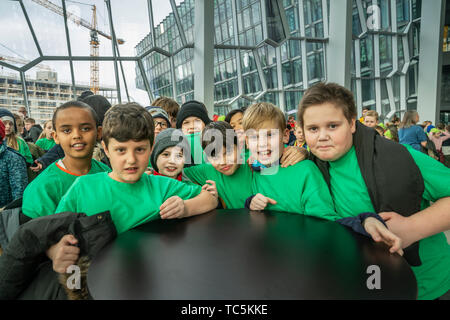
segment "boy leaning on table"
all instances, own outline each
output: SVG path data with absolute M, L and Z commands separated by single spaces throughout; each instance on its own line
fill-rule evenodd
M 389 229 L 402 239 L 405 250 L 404 256 L 411 266 L 418 282 L 418 299 L 427 299 L 448 298 L 450 286 L 450 247 L 443 232 L 450 229 L 450 169 L 428 156 L 420 152 L 379 136 L 375 130 L 368 128 L 356 121 L 357 112 L 352 92 L 341 86 L 333 83 L 320 83 L 308 89 L 299 104 L 297 120 L 301 123 L 306 141 L 312 153 L 311 159 L 315 162 L 328 184 L 337 212 L 346 217 L 353 217 L 362 212 L 374 212 L 379 214 L 386 222 Z
M 55 284 L 55 274 L 48 268 L 33 274 L 34 279 L 27 288 L 27 284 L 30 280 L 29 274 L 40 259 L 40 251 L 55 238 L 61 239 L 44 252 L 51 259 L 53 270 L 65 277 L 60 280 L 64 287 L 69 276 L 66 272 L 69 266 L 78 265 L 82 268 L 82 278 L 83 286 L 77 297 L 88 298 L 85 283 L 85 272 L 89 264 L 87 256 L 81 256 L 80 246 L 90 253 L 99 251 L 100 246 L 97 242 L 106 243 L 115 236 L 139 225 L 157 219 L 170 219 L 187 217 L 204 213 L 217 207 L 217 198 L 200 186 L 187 184 L 165 177 L 144 174 L 148 164 L 154 137 L 154 126 L 152 117 L 143 107 L 135 103 L 129 103 L 124 105 L 116 105 L 107 112 L 103 124 L 103 147 L 111 163 L 112 171 L 92 175 L 92 179 L 84 179 L 84 175 L 77 179 L 61 199 L 54 215 L 34 219 L 22 226 L 17 233 L 18 239 L 12 241 L 21 251 L 18 257 L 15 251 L 8 254 L 9 261 L 0 258 L 0 289 L 8 289 L 8 294 L 0 293 L 1 298 L 15 298 L 21 292 L 17 288 L 26 287 L 25 293 L 18 298 L 40 299 L 44 297 L 59 298 L 65 295 L 60 293 L 61 288 Z M 42 235 L 45 239 L 36 239 L 39 242 L 24 252 L 21 243 L 34 235 Z M 74 225 L 73 233 L 81 232 L 82 240 L 63 230 L 70 230 L 69 225 Z M 46 236 L 41 232 L 36 233 L 36 229 L 54 230 L 53 234 Z M 16 263 L 20 269 L 20 274 L 12 270 L 8 261 Z M 98 229 L 88 242 L 90 229 Z M 39 256 L 28 257 L 26 252 L 36 252 Z M 19 279 L 22 274 L 27 275 L 26 283 Z M 70 289 L 65 291 L 70 297 Z M 67 233 L 60 238 L 62 232 Z
M 89 216 L 106 211 L 110 211 L 112 219 L 119 234 L 147 222 L 158 219 L 170 219 L 187 217 L 204 213 L 217 207 L 217 197 L 212 196 L 209 192 L 196 185 L 189 185 L 167 177 L 144 174 L 150 158 L 154 135 L 154 127 L 151 115 L 141 106 L 135 103 L 130 103 L 122 105 L 116 105 L 107 112 L 103 124 L 103 138 L 102 145 L 111 162 L 112 172 L 93 175 L 89 178 L 81 177 L 74 183 L 61 200 L 55 212 L 83 212 Z M 56 245 L 50 249 L 48 255 L 52 258 L 54 270 L 63 274 L 69 265 L 75 264 L 78 258 L 77 250 L 72 249 L 77 240 L 72 235 L 67 235 Z

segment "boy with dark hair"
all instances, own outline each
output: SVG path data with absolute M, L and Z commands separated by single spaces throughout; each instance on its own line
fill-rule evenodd
M 158 134 L 167 129 L 171 127 L 171 122 L 170 124 L 169 116 L 166 111 L 159 107 L 151 106 L 149 106 L 145 109 L 151 114 L 154 121 L 155 131 L 155 139 L 158 135 Z
M 352 92 L 343 87 L 332 83 L 327 84 L 321 83 L 308 89 L 300 102 L 297 119 L 301 122 L 307 142 L 313 155 L 311 159 L 316 163 L 329 186 L 337 213 L 347 217 L 352 217 L 362 212 L 379 213 L 386 221 L 388 227 L 403 240 L 405 251 L 405 258 L 411 265 L 418 283 L 418 299 L 435 299 L 446 293 L 450 287 L 450 249 L 445 236 L 442 232 L 450 227 L 450 185 L 441 182 L 450 180 L 450 171 L 438 162 L 419 152 L 379 136 L 375 131 L 366 127 L 356 120 L 356 108 Z
M 246 159 L 242 159 L 242 155 L 239 151 L 237 135 L 229 123 L 219 121 L 210 123 L 204 128 L 202 136 L 202 146 L 205 151 L 206 157 L 209 163 L 196 166 L 192 166 L 184 169 L 184 174 L 192 181 L 198 184 L 203 185 L 210 181 L 214 181 L 217 189 L 218 195 L 224 208 L 233 209 L 243 208 L 245 201 L 251 194 L 251 187 L 252 175 L 251 168 L 245 163 Z
M 179 111 L 180 107 L 178 103 L 174 100 L 170 98 L 166 97 L 160 97 L 156 99 L 156 100 L 152 102 L 152 106 L 154 106 L 161 107 L 169 116 L 170 127 L 175 128 L 176 128 L 177 119 L 177 115 Z
M 114 106 L 106 113 L 103 125 L 103 139 L 102 144 L 112 166 L 112 172 L 80 177 L 65 194 L 58 206 L 56 212 L 82 212 L 91 215 L 106 211 L 110 211 L 112 219 L 119 234 L 139 225 L 159 218 L 166 219 L 181 218 L 201 214 L 214 209 L 217 205 L 217 199 L 196 185 L 188 185 L 170 178 L 144 174 L 148 164 L 154 139 L 154 126 L 152 117 L 143 107 L 135 103 Z M 102 194 L 102 199 L 98 199 L 98 194 Z
M 63 104 L 55 110 L 52 120 L 54 130 L 52 134 L 55 141 L 64 151 L 65 155 L 63 159 L 53 163 L 34 180 L 29 184 L 24 193 L 22 210 L 27 217 L 32 218 L 53 214 L 61 198 L 78 177 L 87 174 L 109 171 L 109 167 L 91 158 L 97 140 L 101 134 L 101 128 L 96 127 L 98 123 L 96 112 L 88 105 L 79 101 L 70 101 Z

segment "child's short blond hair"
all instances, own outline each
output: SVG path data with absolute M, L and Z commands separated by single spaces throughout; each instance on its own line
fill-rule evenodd
M 366 114 L 365 117 L 369 116 L 371 117 L 375 117 L 377 121 L 378 119 L 379 121 L 379 115 L 377 111 L 373 110 L 369 110 Z
M 280 130 L 284 131 L 286 128 L 286 122 L 285 117 L 283 113 L 279 108 L 274 105 L 270 103 L 264 102 L 253 104 L 247 108 L 244 114 L 243 118 L 242 123 L 244 130 L 254 129 L 258 129 L 264 121 L 270 120 L 274 122 Z

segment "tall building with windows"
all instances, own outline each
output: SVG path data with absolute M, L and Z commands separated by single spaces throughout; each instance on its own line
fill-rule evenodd
M 318 82 L 327 80 L 327 61 L 332 61 L 333 52 L 327 51 L 330 5 L 330 0 L 214 0 L 214 112 L 222 115 L 234 108 L 250 104 L 255 101 L 268 101 L 277 105 L 288 114 L 295 113 L 304 90 Z M 398 115 L 409 109 L 417 109 L 417 102 L 420 53 L 420 36 L 422 0 L 353 0 L 352 23 L 352 48 L 351 89 L 355 94 L 358 110 L 367 107 L 378 111 L 383 119 Z M 176 53 L 171 57 L 155 51 L 143 57 L 145 72 L 154 96 L 173 96 L 180 103 L 193 98 L 193 48 L 183 48 L 175 15 L 172 11 L 154 30 L 155 34 L 148 34 L 136 47 L 136 55 L 142 55 L 153 46 L 151 38 L 155 37 L 157 46 L 170 53 Z M 194 12 L 194 1 L 186 0 L 177 7 L 187 41 L 191 43 L 193 38 Z M 137 71 L 136 86 L 144 89 L 142 76 Z M 443 80 L 447 79 L 444 72 Z

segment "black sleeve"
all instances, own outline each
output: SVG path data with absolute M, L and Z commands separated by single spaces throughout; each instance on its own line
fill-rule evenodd
M 370 212 L 365 212 L 367 213 L 362 213 L 355 217 L 351 217 L 343 218 L 335 221 L 345 226 L 349 227 L 354 231 L 368 237 L 371 237 L 365 230 L 363 226 L 363 222 L 364 222 L 366 218 L 371 217 L 375 218 L 380 221 L 387 227 L 384 221 L 378 214 Z
M 255 196 L 256 195 L 251 195 L 253 196 L 248 197 L 245 202 L 244 206 L 246 209 L 250 209 L 250 206 L 251 202 Z
M 43 169 L 47 168 L 49 165 L 65 156 L 64 152 L 61 146 L 57 144 L 36 161 L 40 162 L 43 165 Z
M 30 130 L 29 135 L 29 137 L 31 137 L 33 143 L 36 143 L 37 139 L 38 140 L 40 133 L 38 129 L 34 127 L 33 126 Z

